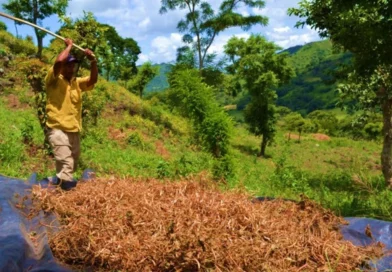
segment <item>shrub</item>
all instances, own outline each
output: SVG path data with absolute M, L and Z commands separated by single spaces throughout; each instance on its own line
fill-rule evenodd
M 228 155 L 226 155 L 220 158 L 216 159 L 215 159 L 212 170 L 213 177 L 217 180 L 222 179 L 227 180 L 233 177 L 234 177 L 235 171 L 235 165 L 232 156 Z
M 0 31 L 6 31 L 7 29 L 7 28 L 6 24 L 0 21 Z
M 11 34 L 7 32 L 3 31 L 0 31 L 0 44 L 4 44 L 7 47 L 11 49 L 13 54 L 18 54 L 27 56 L 34 55 L 36 51 L 36 48 L 32 41 L 28 39 L 19 39 L 15 37 Z
M 330 135 L 335 136 L 338 130 L 338 125 L 339 121 L 338 120 L 334 114 L 330 112 L 319 110 L 315 110 L 317 111 L 311 112 L 308 116 L 308 118 L 317 125 L 319 133 L 320 132 L 326 133 Z
M 192 121 L 195 132 L 196 139 L 206 151 L 213 155 L 216 160 L 213 170 L 213 176 L 226 178 L 233 174 L 233 164 L 229 158 L 230 144 L 230 140 L 232 136 L 232 129 L 233 125 L 231 119 L 218 104 L 215 100 L 212 89 L 203 83 L 198 71 L 193 69 L 186 69 L 172 74 L 169 81 L 171 85 L 170 97 L 172 105 L 178 108 L 181 114 Z
M 209 151 L 216 158 L 224 157 L 229 152 L 229 144 L 232 133 L 232 121 L 230 118 L 218 104 L 215 100 L 213 94 L 212 89 L 203 83 L 198 71 L 194 70 L 182 70 L 173 75 L 171 81 L 172 87 L 170 96 L 172 105 L 179 108 L 180 113 L 184 116 L 192 120 L 196 132 L 196 136 L 205 150 Z
M 379 123 L 369 123 L 365 125 L 364 130 L 368 139 L 374 140 L 380 138 L 381 134 L 382 136 L 383 125 L 380 121 Z

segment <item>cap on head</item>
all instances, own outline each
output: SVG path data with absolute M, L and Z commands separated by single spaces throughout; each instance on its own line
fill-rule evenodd
M 66 58 L 66 63 L 76 62 L 77 64 L 79 62 L 78 59 L 77 59 L 73 56 L 72 55 L 68 55 L 67 60 Z

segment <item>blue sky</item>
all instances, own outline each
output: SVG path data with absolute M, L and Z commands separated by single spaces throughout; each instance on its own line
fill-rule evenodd
M 182 36 L 176 29 L 178 21 L 184 17 L 185 11 L 171 11 L 162 15 L 158 13 L 161 5 L 161 0 L 70 0 L 66 14 L 74 18 L 81 17 L 84 11 L 92 11 L 99 22 L 112 25 L 122 37 L 131 37 L 138 42 L 142 52 L 139 56 L 138 64 L 148 61 L 155 63 L 175 61 L 176 49 L 183 44 L 181 40 Z M 269 18 L 269 26 L 257 26 L 245 32 L 238 28 L 233 28 L 219 34 L 209 52 L 221 53 L 224 45 L 233 35 L 246 38 L 251 34 L 260 34 L 284 48 L 303 44 L 320 39 L 316 31 L 309 28 L 295 29 L 294 26 L 298 18 L 287 16 L 287 8 L 297 6 L 298 0 L 266 0 L 266 6 L 262 9 L 252 9 L 240 8 L 240 12 L 244 14 L 262 14 Z M 42 26 L 54 32 L 58 30 L 59 26 L 58 17 L 53 16 L 42 21 Z M 35 38 L 32 26 L 18 26 L 19 35 L 23 36 L 30 35 Z M 13 21 L 0 16 L 0 20 L 6 23 L 9 31 L 14 34 L 16 33 Z M 209 0 L 210 5 L 217 9 L 221 0 Z M 53 37 L 49 36 L 45 40 L 45 44 Z M 0 0 L 0 4 L 6 3 L 8 0 Z M 1 12 L 5 10 L 0 7 Z

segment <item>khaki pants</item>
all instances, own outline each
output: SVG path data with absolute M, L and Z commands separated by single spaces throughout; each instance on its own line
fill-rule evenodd
M 80 156 L 80 136 L 79 132 L 65 132 L 61 130 L 57 129 L 48 129 L 48 139 L 52 147 L 56 162 L 56 176 L 60 179 L 66 181 L 73 181 L 73 173 L 76 171 L 77 167 L 78 160 Z

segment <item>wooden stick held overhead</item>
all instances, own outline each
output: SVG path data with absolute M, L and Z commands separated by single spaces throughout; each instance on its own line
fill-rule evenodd
M 26 24 L 38 29 L 47 33 L 64 41 L 65 41 L 65 38 L 50 31 L 44 28 L 27 21 L 21 19 L 7 14 L 2 12 L 0 12 L 0 16 L 2 16 L 9 19 L 25 24 Z M 73 46 L 82 51 L 85 52 L 85 49 L 75 44 L 73 44 Z

